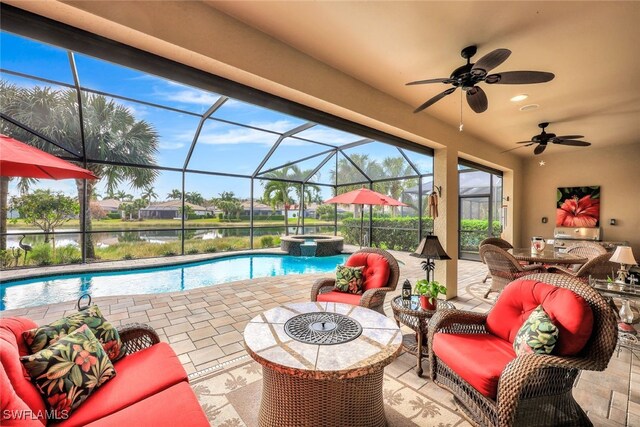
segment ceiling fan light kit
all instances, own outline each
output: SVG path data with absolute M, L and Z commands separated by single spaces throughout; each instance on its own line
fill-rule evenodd
M 437 83 L 449 84 L 454 86 L 433 97 L 415 109 L 414 114 L 422 111 L 452 93 L 459 87 L 465 93 L 468 105 L 475 113 L 482 113 L 488 109 L 488 100 L 484 91 L 478 84 L 482 82 L 489 84 L 527 84 L 542 83 L 550 81 L 555 77 L 553 73 L 537 71 L 511 71 L 489 74 L 489 72 L 500 65 L 511 55 L 511 51 L 503 48 L 494 50 L 481 58 L 476 63 L 471 63 L 471 58 L 477 53 L 477 47 L 473 45 L 465 48 L 461 51 L 461 56 L 466 60 L 466 64 L 455 69 L 448 78 L 439 78 L 415 81 L 407 83 L 407 85 L 415 85 Z

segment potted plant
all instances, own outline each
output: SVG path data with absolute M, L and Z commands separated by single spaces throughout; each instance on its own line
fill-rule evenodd
M 446 294 L 446 287 L 441 285 L 436 281 L 430 281 L 423 279 L 416 282 L 415 291 L 416 294 L 420 295 L 420 304 L 423 309 L 428 310 L 436 310 L 437 304 L 437 298 L 439 294 Z

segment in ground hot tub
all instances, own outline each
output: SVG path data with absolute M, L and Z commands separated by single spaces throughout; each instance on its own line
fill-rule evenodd
M 281 249 L 287 252 L 291 255 L 298 256 L 329 256 L 342 253 L 344 240 L 342 237 L 332 236 L 297 235 L 293 236 L 285 236 L 281 237 Z

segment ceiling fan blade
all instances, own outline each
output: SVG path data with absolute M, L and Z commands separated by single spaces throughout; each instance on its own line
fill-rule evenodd
M 539 144 L 534 150 L 534 154 L 537 155 L 538 155 L 544 152 L 547 146 L 545 145 Z
M 551 141 L 555 144 L 573 146 L 589 146 L 592 144 L 590 143 L 585 141 L 581 141 L 568 139 L 555 139 Z
M 555 77 L 554 73 L 534 71 L 511 71 L 509 72 L 498 73 L 487 76 L 485 80 L 487 84 L 529 84 L 542 83 L 550 81 Z
M 572 140 L 584 138 L 584 136 L 582 135 L 564 135 L 560 136 L 557 136 L 553 139 L 560 139 L 567 140 L 571 139 Z
M 435 96 L 424 103 L 414 110 L 414 113 L 417 113 L 427 108 L 446 96 L 452 93 L 457 89 L 455 87 L 446 90 Z
M 474 74 L 487 74 L 491 70 L 503 63 L 510 55 L 511 51 L 507 49 L 497 49 L 484 56 L 475 63 L 472 68 L 471 73 Z
M 520 146 L 510 149 L 500 152 L 500 154 L 506 153 L 517 149 L 525 147 L 526 146 Z
M 469 105 L 473 111 L 477 113 L 481 113 L 487 110 L 488 106 L 488 101 L 485 93 L 479 86 L 475 86 L 466 92 L 466 98 Z
M 516 142 L 516 144 L 525 144 L 534 143 L 533 141 L 529 140 L 528 141 L 524 141 Z
M 439 83 L 450 83 L 453 81 L 449 78 L 436 78 L 432 79 L 422 80 L 406 83 L 406 85 L 418 85 L 422 84 Z

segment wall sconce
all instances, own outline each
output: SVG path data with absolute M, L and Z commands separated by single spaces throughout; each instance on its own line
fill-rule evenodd
M 548 222 L 548 218 L 546 217 L 542 217 L 541 221 L 544 225 L 545 224 Z
M 610 219 L 610 225 L 615 226 L 616 224 L 616 219 Z

